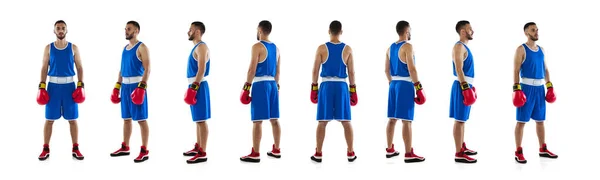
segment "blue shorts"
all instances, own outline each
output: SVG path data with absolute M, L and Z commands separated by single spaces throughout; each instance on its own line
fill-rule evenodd
M 348 85 L 346 82 L 327 81 L 321 83 L 319 89 L 318 95 L 317 112 L 317 121 L 329 121 L 333 120 L 344 121 L 351 121 L 351 112 L 350 97 Z
M 546 90 L 544 86 L 534 86 L 523 84 L 521 83 L 522 90 L 525 95 L 527 100 L 524 106 L 517 108 L 516 113 L 516 118 L 518 122 L 529 122 L 531 118 L 537 121 L 545 121 L 546 112 L 545 91 Z
M 397 80 L 392 80 L 389 86 L 388 103 L 388 118 L 393 119 L 399 119 L 403 120 L 412 121 L 414 117 L 415 102 L 414 101 L 415 95 L 415 91 L 413 83 L 407 81 Z
M 138 85 L 138 83 L 135 83 L 131 84 L 122 84 L 121 87 L 121 110 L 122 118 L 125 119 L 131 119 L 135 121 L 146 120 L 147 120 L 148 116 L 148 101 L 147 103 L 148 98 L 147 91 L 146 92 L 144 100 L 142 104 L 141 105 L 137 105 L 132 102 L 131 95 Z
M 464 97 L 463 96 L 461 86 L 459 82 L 455 80 L 453 83 L 451 91 L 450 105 L 449 118 L 453 118 L 457 121 L 466 122 L 469 118 L 470 114 L 471 106 L 466 106 L 463 102 Z M 471 86 L 472 88 L 472 84 L 468 84 Z
M 254 82 L 252 86 L 251 93 L 252 100 L 251 103 L 251 121 L 260 121 L 274 119 L 278 119 L 280 115 L 279 112 L 279 96 L 278 89 L 276 81 L 272 80 L 262 81 Z
M 73 81 L 72 83 L 63 84 L 49 83 L 47 85 L 47 90 L 50 98 L 48 102 L 45 107 L 46 109 L 45 116 L 47 120 L 57 120 L 62 117 L 66 120 L 76 120 L 78 117 L 78 104 L 73 101 L 72 94 L 76 90 L 76 85 Z
M 193 105 L 190 105 L 192 120 L 195 122 L 201 122 L 207 120 L 211 118 L 211 114 L 210 95 L 208 82 L 204 81 L 200 83 L 199 88 L 197 91 L 196 97 L 197 103 Z M 188 89 L 190 85 L 189 84 Z

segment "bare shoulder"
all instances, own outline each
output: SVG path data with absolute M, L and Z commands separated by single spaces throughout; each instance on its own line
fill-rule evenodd
M 45 52 L 49 52 L 49 51 L 51 44 L 47 44 L 44 49 Z
M 518 53 L 521 53 L 525 51 L 523 50 L 525 50 L 523 45 L 519 45 L 516 49 L 517 54 Z
M 456 43 L 453 48 L 454 51 L 463 52 L 465 50 L 466 50 L 464 46 L 462 44 L 458 43 Z
M 323 44 L 319 45 L 317 49 L 319 52 L 323 52 L 326 51 L 327 47 L 326 44 Z
M 411 43 L 407 42 L 406 43 L 402 45 L 401 49 L 404 50 L 410 50 L 414 47 L 413 46 Z
M 352 51 L 353 51 L 351 46 L 346 44 L 344 50 L 350 53 L 352 53 Z

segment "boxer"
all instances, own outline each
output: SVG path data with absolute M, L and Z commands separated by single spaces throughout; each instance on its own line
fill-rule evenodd
M 253 146 L 249 155 L 239 157 L 242 162 L 252 162 L 256 163 L 260 162 L 260 144 L 262 133 L 262 121 L 266 120 L 270 120 L 274 139 L 274 143 L 271 151 L 267 152 L 268 156 L 279 158 L 281 157 L 280 144 L 281 129 L 278 120 L 280 116 L 279 109 L 279 96 L 278 92 L 279 88 L 280 64 L 280 55 L 279 50 L 275 44 L 269 40 L 269 36 L 272 30 L 272 25 L 270 21 L 264 20 L 259 23 L 257 30 L 257 40 L 259 41 L 252 46 L 252 56 L 248 71 L 247 77 L 240 98 L 241 103 L 246 105 L 250 103 L 251 109 L 251 119 L 253 123 Z
M 196 135 L 197 139 L 193 149 L 184 153 L 184 156 L 194 156 L 186 161 L 188 163 L 198 163 L 207 161 L 206 152 L 206 148 L 208 136 L 208 127 L 206 121 L 211 118 L 210 94 L 207 79 L 210 68 L 210 59 L 208 46 L 206 44 L 202 39 L 206 29 L 203 22 L 196 21 L 191 23 L 188 33 L 188 40 L 193 42 L 194 46 L 188 58 L 187 76 L 188 80 L 188 87 L 184 99 L 186 104 L 190 105 L 191 114 L 193 122 L 196 124 Z
M 417 162 L 421 162 L 426 159 L 415 154 L 412 145 L 412 129 L 411 125 L 413 120 L 414 114 L 415 103 L 421 105 L 425 103 L 426 99 L 423 88 L 419 80 L 414 60 L 413 47 L 409 41 L 411 40 L 411 32 L 410 24 L 406 21 L 399 21 L 396 26 L 396 31 L 399 36 L 399 40 L 395 42 L 389 47 L 387 51 L 385 64 L 386 74 L 389 83 L 388 106 L 388 116 L 389 120 L 386 128 L 387 140 L 386 157 L 389 158 L 400 155 L 395 149 L 393 142 L 395 127 L 397 120 L 402 120 L 403 130 L 402 128 L 405 149 L 404 160 L 406 163 Z
M 66 22 L 62 20 L 57 20 L 54 25 L 54 32 L 57 38 L 55 41 L 47 45 L 44 50 L 43 61 L 41 72 L 41 78 L 37 98 L 38 105 L 45 105 L 45 115 L 46 121 L 44 127 L 44 143 L 42 152 L 37 159 L 42 160 L 46 160 L 50 155 L 50 150 L 49 145 L 54 121 L 60 119 L 61 117 L 69 122 L 71 138 L 73 146 L 72 149 L 72 156 L 79 161 L 85 159 L 79 149 L 78 138 L 78 127 L 77 120 L 79 116 L 78 104 L 85 102 L 85 95 L 83 79 L 83 70 L 82 63 L 78 46 L 66 40 L 67 28 Z M 75 75 L 77 75 L 77 84 L 74 80 Z
M 453 51 L 453 73 L 456 78 L 453 83 L 451 90 L 450 107 L 449 117 L 455 120 L 453 131 L 456 151 L 455 156 L 455 162 L 464 163 L 476 163 L 477 159 L 470 157 L 477 154 L 477 151 L 468 149 L 464 140 L 464 124 L 469 119 L 471 107 L 475 102 L 477 98 L 475 87 L 473 85 L 473 81 L 475 73 L 474 64 L 474 58 L 471 51 L 467 45 L 469 41 L 473 39 L 473 34 L 474 32 L 469 21 L 461 20 L 456 24 L 455 29 L 459 36 L 459 41 L 454 44 Z
M 323 143 L 325 138 L 326 126 L 330 121 L 335 120 L 340 121 L 343 127 L 347 146 L 346 153 L 348 162 L 352 162 L 357 159 L 353 147 L 353 129 L 351 123 L 351 106 L 357 105 L 358 99 L 355 82 L 353 53 L 352 48 L 341 41 L 340 37 L 342 33 L 342 25 L 340 21 L 335 20 L 330 23 L 329 29 L 330 41 L 320 45 L 317 50 L 312 73 L 311 101 L 317 105 L 317 114 L 316 118 L 318 122 L 317 131 L 316 135 L 317 139 L 316 152 L 311 156 L 311 160 L 318 162 L 322 162 L 322 151 Z M 318 85 L 319 76 L 319 72 L 322 82 Z M 345 81 L 348 77 L 349 84 Z
M 515 129 L 515 139 L 516 143 L 515 160 L 520 163 L 528 163 L 523 154 L 522 144 L 524 125 L 532 119 L 536 120 L 536 128 L 539 144 L 539 156 L 549 158 L 558 158 L 558 156 L 548 150 L 545 139 L 545 131 L 544 122 L 546 118 L 546 102 L 551 103 L 555 102 L 556 98 L 554 91 L 552 82 L 550 80 L 549 71 L 545 61 L 545 56 L 544 49 L 535 43 L 538 39 L 538 29 L 536 23 L 530 22 L 525 24 L 524 31 L 527 41 L 519 46 L 517 48 L 514 59 L 514 68 L 513 75 L 514 79 L 513 92 L 513 103 L 516 108 L 516 117 L 517 121 Z
M 133 161 L 137 163 L 146 161 L 149 157 L 149 151 L 147 148 L 148 144 L 149 128 L 147 121 L 148 117 L 148 107 L 147 84 L 150 72 L 150 61 L 148 49 L 146 45 L 137 39 L 140 29 L 139 23 L 135 21 L 130 21 L 126 23 L 125 33 L 126 38 L 129 42 L 124 48 L 122 53 L 121 66 L 117 82 L 113 90 L 111 97 L 111 101 L 116 104 L 121 103 L 121 116 L 124 120 L 124 135 L 121 147 L 110 155 L 114 157 L 118 156 L 129 155 L 130 151 L 129 141 L 132 133 L 132 121 L 138 122 L 142 135 L 142 146 L 139 154 Z

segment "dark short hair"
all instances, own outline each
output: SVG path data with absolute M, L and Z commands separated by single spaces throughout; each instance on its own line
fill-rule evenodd
M 460 30 L 464 28 L 465 28 L 466 25 L 470 24 L 470 22 L 466 20 L 460 20 L 462 21 L 458 21 L 455 28 L 456 32 L 460 34 Z
M 202 36 L 204 34 L 206 29 L 205 30 L 205 26 L 203 22 L 197 21 L 195 21 L 190 24 L 192 25 L 196 28 L 200 30 Z
M 531 25 L 536 25 L 536 23 L 534 22 L 529 22 L 525 24 L 524 27 L 524 31 L 526 31 L 528 27 L 533 26 Z
M 56 26 L 58 24 L 64 24 L 66 27 L 66 22 L 63 20 L 59 20 L 55 22 L 54 26 Z
M 127 24 L 130 24 L 137 28 L 139 30 L 140 30 L 140 26 L 138 22 L 131 20 L 133 21 L 128 21 Z
M 342 29 L 342 25 L 340 21 L 336 20 L 335 20 L 330 23 L 329 28 L 330 32 L 334 35 L 336 35 L 340 34 Z
M 272 30 L 272 26 L 271 22 L 267 20 L 262 20 L 264 21 L 260 21 L 258 26 L 266 35 L 270 34 Z
M 397 31 L 398 35 L 400 35 L 405 33 L 407 29 L 410 25 L 407 21 L 401 20 L 403 21 L 399 21 L 396 26 L 396 33 Z

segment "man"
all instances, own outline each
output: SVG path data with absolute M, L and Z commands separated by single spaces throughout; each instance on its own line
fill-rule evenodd
M 317 50 L 312 73 L 312 80 L 311 101 L 317 105 L 317 118 L 318 124 L 316 132 L 317 142 L 316 152 L 311 156 L 311 160 L 318 162 L 322 162 L 322 150 L 326 129 L 328 122 L 335 120 L 340 121 L 343 127 L 347 146 L 347 159 L 350 163 L 357 159 L 353 147 L 353 131 L 351 123 L 351 106 L 355 106 L 358 100 L 356 90 L 354 71 L 353 52 L 351 47 L 340 41 L 340 37 L 342 33 L 342 25 L 340 21 L 335 20 L 331 22 L 329 27 L 330 41 L 319 46 Z M 320 72 L 321 81 L 320 88 L 318 82 Z M 350 87 L 346 81 L 347 77 L 350 82 Z
M 281 157 L 281 152 L 279 147 L 280 143 L 281 129 L 279 123 L 279 94 L 280 58 L 279 50 L 275 44 L 269 40 L 269 36 L 272 30 L 272 25 L 270 21 L 264 20 L 259 23 L 257 30 L 257 40 L 259 41 L 252 46 L 252 56 L 246 80 L 240 99 L 243 104 L 251 104 L 251 119 L 253 123 L 253 147 L 250 154 L 246 156 L 243 156 L 239 159 L 244 162 L 260 162 L 260 144 L 262 133 L 262 121 L 266 120 L 270 120 L 274 139 L 274 143 L 271 151 L 267 152 L 268 156 L 279 158 Z
M 45 46 L 42 66 L 41 71 L 41 77 L 37 99 L 38 104 L 45 105 L 45 116 L 46 120 L 44 128 L 44 141 L 43 150 L 37 159 L 46 160 L 50 155 L 50 150 L 49 145 L 54 121 L 63 118 L 69 122 L 71 138 L 73 144 L 72 151 L 72 156 L 78 160 L 85 159 L 79 149 L 78 138 L 78 129 L 77 120 L 79 116 L 78 104 L 84 102 L 85 98 L 83 78 L 83 69 L 78 46 L 66 40 L 67 28 L 66 22 L 62 20 L 57 20 L 54 25 L 54 32 L 57 38 L 55 41 Z M 75 85 L 74 76 L 77 75 L 77 83 Z
M 457 23 L 455 28 L 459 36 L 460 40 L 456 42 L 453 48 L 453 75 L 457 78 L 453 83 L 451 93 L 449 117 L 455 119 L 453 131 L 456 151 L 455 156 L 455 162 L 464 163 L 476 163 L 478 160 L 469 156 L 476 155 L 476 151 L 468 149 L 464 140 L 464 123 L 468 120 L 470 115 L 471 105 L 474 104 L 477 98 L 475 87 L 473 87 L 473 81 L 475 73 L 474 68 L 474 60 L 473 55 L 467 45 L 469 41 L 473 39 L 473 34 L 474 32 L 469 21 L 463 20 Z
M 389 83 L 388 112 L 389 121 L 386 129 L 387 139 L 386 157 L 389 158 L 400 155 L 395 149 L 393 142 L 395 126 L 398 119 L 402 120 L 403 129 L 402 129 L 405 148 L 404 160 L 406 163 L 417 162 L 421 162 L 426 159 L 415 154 L 412 145 L 412 129 L 411 124 L 413 120 L 415 103 L 421 105 L 425 103 L 425 97 L 422 86 L 419 80 L 414 60 L 413 49 L 412 44 L 408 42 L 411 38 L 411 29 L 408 21 L 399 21 L 396 26 L 396 31 L 399 36 L 399 40 L 393 43 L 387 51 L 385 64 L 386 74 Z M 416 91 L 416 99 L 415 96 L 415 89 Z
M 208 136 L 208 127 L 206 121 L 211 118 L 210 96 L 208 83 L 206 78 L 209 74 L 210 64 L 209 50 L 206 44 L 202 41 L 202 37 L 205 32 L 205 25 L 201 22 L 197 21 L 191 23 L 190 28 L 188 32 L 189 40 L 193 42 L 194 46 L 188 58 L 187 76 L 189 84 L 184 100 L 190 106 L 192 119 L 196 124 L 196 128 L 197 138 L 196 143 L 193 149 L 184 153 L 184 156 L 193 156 L 192 158 L 187 160 L 187 163 L 198 163 L 207 161 L 206 152 L 206 148 Z
M 139 22 L 134 21 L 128 21 L 125 30 L 127 40 L 129 40 L 129 44 L 125 46 L 122 54 L 121 67 L 116 84 L 111 97 L 111 101 L 116 104 L 121 102 L 121 112 L 124 123 L 123 133 L 124 137 L 120 148 L 111 154 L 111 156 L 121 156 L 130 154 L 130 149 L 129 142 L 132 131 L 132 120 L 137 121 L 140 127 L 142 138 L 142 145 L 139 155 L 133 161 L 137 163 L 146 161 L 149 157 L 149 152 L 147 148 L 148 143 L 149 129 L 147 121 L 148 115 L 148 106 L 146 89 L 150 71 L 150 60 L 147 46 L 136 38 L 140 30 Z
M 515 129 L 515 139 L 516 143 L 515 160 L 520 163 L 526 163 L 527 161 L 523 155 L 522 142 L 524 125 L 532 119 L 536 120 L 536 128 L 539 144 L 539 156 L 549 158 L 558 158 L 558 156 L 548 150 L 545 140 L 545 130 L 544 123 L 546 116 L 546 102 L 553 103 L 556 99 L 554 92 L 553 85 L 550 80 L 549 71 L 545 61 L 545 56 L 544 49 L 536 44 L 538 37 L 538 29 L 536 23 L 530 22 L 525 24 L 524 31 L 528 41 L 517 47 L 514 59 L 514 68 L 513 103 L 517 108 L 516 115 L 517 123 Z M 545 93 L 544 82 L 547 89 L 547 93 Z

